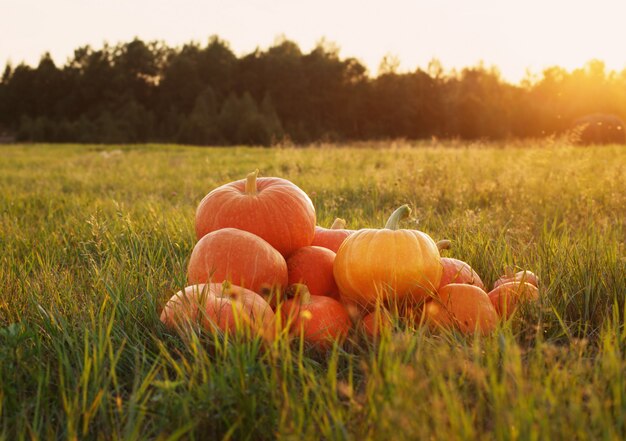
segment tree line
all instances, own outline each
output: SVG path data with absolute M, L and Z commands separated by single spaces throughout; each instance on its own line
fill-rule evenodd
M 127 143 L 155 141 L 208 145 L 252 144 L 267 145 L 288 140 L 295 143 L 403 138 L 410 139 L 432 138 L 493 139 L 536 137 L 560 133 L 570 128 L 573 121 L 586 114 L 601 112 L 626 117 L 626 72 L 607 71 L 602 61 L 592 61 L 579 69 L 567 71 L 559 67 L 548 68 L 540 75 L 513 85 L 503 80 L 496 68 L 482 65 L 447 71 L 435 59 L 425 69 L 399 73 L 392 59 L 384 59 L 376 76 L 369 75 L 366 68 L 356 58 L 340 58 L 337 47 L 323 40 L 307 54 L 296 43 L 282 39 L 266 50 L 260 50 L 238 57 L 224 40 L 212 36 L 206 45 L 194 43 L 172 48 L 162 42 L 145 42 L 139 39 L 95 49 L 88 46 L 78 48 L 64 66 L 57 66 L 49 54 L 44 54 L 37 66 L 6 64 L 0 83 L 0 132 L 13 134 L 19 141 Z

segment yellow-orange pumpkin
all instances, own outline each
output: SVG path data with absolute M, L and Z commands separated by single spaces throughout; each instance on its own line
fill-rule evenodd
M 215 189 L 204 197 L 197 208 L 195 220 L 196 235 L 198 239 L 211 232 L 228 227 L 249 231 L 265 240 L 286 257 L 299 248 L 310 245 L 314 237 L 315 221 L 315 212 L 312 202 L 305 192 L 288 180 L 275 177 L 257 178 L 258 170 L 249 174 L 247 178 L 223 185 Z
M 406 204 L 396 210 L 390 217 L 384 229 L 362 229 L 349 236 L 340 247 L 335 258 L 334 274 L 343 301 L 367 307 L 379 301 L 398 301 L 404 303 L 412 303 L 424 300 L 439 286 L 442 273 L 442 267 L 438 248 L 432 238 L 425 233 L 416 230 L 398 229 L 399 221 L 410 214 L 410 208 Z
M 481 288 L 466 284 L 450 284 L 441 288 L 433 299 L 426 303 L 424 310 L 426 322 L 435 327 L 456 327 L 464 333 L 471 333 L 478 332 L 482 334 L 487 334 L 495 330 L 498 320 L 498 316 L 488 296 Z
M 287 265 L 283 256 L 268 243 L 259 237 L 249 232 L 232 228 L 224 228 L 205 235 L 197 243 L 192 252 L 188 266 L 188 281 L 189 285 L 209 282 L 218 283 L 226 280 L 236 285 L 261 293 L 286 287 L 288 282 Z

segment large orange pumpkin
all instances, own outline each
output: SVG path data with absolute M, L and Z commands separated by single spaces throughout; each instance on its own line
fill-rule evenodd
M 346 223 L 344 219 L 336 218 L 332 225 L 329 229 L 317 226 L 315 228 L 315 234 L 313 240 L 312 245 L 327 248 L 336 253 L 341 245 L 347 237 L 354 233 L 354 230 L 345 229 Z
M 349 236 L 341 246 L 335 258 L 334 274 L 343 301 L 364 306 L 372 305 L 379 301 L 393 300 L 403 303 L 415 303 L 428 298 L 429 294 L 437 289 L 441 278 L 442 268 L 438 247 L 432 238 L 425 233 L 415 230 L 399 229 L 399 221 L 410 214 L 410 208 L 406 204 L 397 209 L 390 217 L 384 229 L 362 229 Z
M 333 265 L 335 257 L 335 253 L 329 249 L 317 246 L 308 246 L 299 249 L 287 258 L 288 278 L 289 285 L 300 283 L 306 285 L 312 295 L 321 296 L 327 296 L 339 300 L 339 291 L 333 275 Z
M 253 233 L 267 241 L 285 257 L 299 248 L 310 245 L 314 237 L 315 219 L 315 212 L 312 202 L 305 192 L 290 181 L 278 177 L 257 178 L 258 169 L 245 179 L 219 186 L 204 197 L 197 208 L 195 222 L 196 234 L 198 239 L 211 232 L 227 227 L 237 228 Z
M 282 255 L 268 243 L 259 237 L 249 232 L 232 228 L 224 228 L 205 235 L 197 243 L 192 252 L 188 266 L 188 284 L 194 284 L 212 282 L 217 283 L 227 280 L 233 284 L 247 288 L 259 293 L 287 286 L 288 277 L 286 262 Z
M 468 284 L 476 286 L 484 290 L 484 285 L 481 279 L 478 275 L 466 262 L 453 258 L 440 258 L 443 266 L 443 271 L 439 287 L 442 287 L 452 283 Z
M 254 337 L 258 335 L 265 339 L 270 340 L 274 338 L 275 330 L 274 314 L 269 305 L 261 296 L 247 289 L 233 285 L 214 283 L 189 286 L 172 296 L 163 309 L 160 318 L 167 328 L 183 335 L 196 327 L 212 332 L 218 331 L 245 335 Z
M 333 341 L 344 339 L 350 330 L 352 323 L 344 306 L 336 300 L 329 297 L 311 295 L 305 285 L 297 284 L 290 287 L 296 295 L 280 305 L 282 320 L 290 325 L 290 335 L 296 335 L 303 334 L 304 341 L 321 350 L 328 350 L 332 345 Z
M 471 333 L 478 332 L 482 334 L 487 334 L 495 330 L 498 320 L 498 316 L 487 294 L 479 287 L 466 284 L 450 284 L 441 288 L 433 299 L 426 303 L 424 312 L 427 323 L 435 327 L 456 327 L 464 333 Z

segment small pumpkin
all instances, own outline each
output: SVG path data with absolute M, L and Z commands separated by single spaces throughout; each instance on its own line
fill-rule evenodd
M 478 332 L 484 335 L 494 331 L 498 322 L 498 316 L 495 309 L 486 293 L 477 286 L 465 284 L 450 284 L 441 288 L 433 299 L 426 303 L 424 309 L 425 319 L 427 323 L 434 327 L 442 327 L 447 328 L 456 327 L 462 332 L 468 334 Z
M 335 253 L 329 249 L 317 246 L 308 246 L 299 249 L 292 254 L 287 260 L 288 276 L 288 281 L 289 285 L 300 283 L 306 285 L 310 293 L 317 296 L 327 296 L 339 300 L 339 291 L 333 275 L 333 265 L 335 257 Z
M 517 308 L 522 302 L 530 302 L 539 300 L 539 292 L 537 287 L 531 283 L 515 281 L 502 284 L 493 289 L 488 295 L 495 309 L 500 316 L 505 319 L 510 318 Z
M 360 323 L 360 327 L 369 338 L 374 339 L 378 338 L 384 329 L 389 329 L 393 324 L 390 314 L 384 309 L 381 308 L 376 311 L 371 312 L 363 317 Z
M 197 243 L 192 251 L 188 267 L 187 278 L 190 285 L 202 283 L 227 281 L 259 293 L 264 293 L 286 287 L 288 279 L 286 262 L 282 255 L 263 239 L 249 232 L 232 228 L 225 228 L 210 233 L 202 237 Z
M 172 296 L 163 309 L 160 318 L 167 328 L 184 336 L 188 332 L 198 326 L 207 331 L 228 333 L 242 335 L 249 337 L 259 336 L 267 340 L 272 340 L 274 336 L 274 314 L 269 305 L 261 296 L 247 289 L 230 284 L 210 283 L 189 286 Z
M 442 287 L 452 283 L 468 284 L 476 286 L 484 290 L 485 287 L 481 279 L 475 271 L 467 263 L 457 259 L 444 257 L 440 259 L 443 266 L 443 271 L 439 287 Z
M 306 285 L 297 284 L 289 287 L 293 293 L 293 297 L 285 301 L 279 306 L 281 313 L 282 320 L 290 325 L 290 332 L 292 336 L 302 335 L 304 341 L 319 350 L 328 350 L 334 342 L 343 340 L 351 329 L 352 323 L 344 306 L 335 299 L 328 297 L 311 295 Z
M 223 185 L 213 190 L 202 199 L 196 211 L 195 222 L 196 235 L 198 239 L 211 232 L 228 227 L 236 228 L 250 232 L 264 239 L 286 257 L 299 248 L 310 245 L 314 237 L 315 219 L 315 210 L 311 201 L 307 194 L 290 181 L 277 177 L 257 178 L 258 169 L 243 179 Z
M 349 236 L 341 246 L 336 255 L 334 266 L 334 275 L 343 301 L 366 307 L 373 305 L 378 301 L 395 301 L 413 303 L 423 301 L 439 286 L 442 270 L 439 251 L 433 239 L 425 233 L 415 230 L 399 229 L 399 222 L 410 214 L 409 205 L 403 205 L 391 215 L 384 229 L 362 229 Z
M 312 243 L 312 245 L 326 248 L 336 253 L 341 245 L 347 237 L 354 233 L 354 230 L 345 229 L 346 225 L 345 219 L 336 218 L 329 229 L 317 226 L 315 228 L 315 234 Z
M 523 270 L 516 273 L 513 273 L 511 269 L 507 268 L 506 274 L 502 276 L 494 282 L 494 289 L 506 283 L 513 282 L 526 282 L 531 284 L 538 288 L 539 285 L 539 280 L 537 276 L 532 272 L 527 270 Z

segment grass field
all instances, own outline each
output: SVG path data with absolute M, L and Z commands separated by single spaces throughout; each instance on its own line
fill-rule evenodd
M 626 286 L 626 148 L 616 146 L 585 148 L 551 143 L 464 146 L 446 145 L 298 149 L 200 148 L 172 146 L 21 145 L 0 147 L 0 426 L 3 439 L 357 439 L 469 439 L 525 440 L 626 439 L 626 329 L 624 325 Z M 355 333 L 347 344 L 322 357 L 280 338 L 268 351 L 256 341 L 238 344 L 202 338 L 185 343 L 165 330 L 157 317 L 164 302 L 185 283 L 186 262 L 194 244 L 193 214 L 199 200 L 215 186 L 240 178 L 257 167 L 262 175 L 287 177 L 312 196 L 320 225 L 329 226 L 335 216 L 345 217 L 350 228 L 381 227 L 393 208 L 409 202 L 415 217 L 404 226 L 419 228 L 437 239 L 451 238 L 454 248 L 445 254 L 468 261 L 489 286 L 508 265 L 533 270 L 542 279 L 542 301 L 487 338 L 468 338 L 454 332 L 435 334 L 420 326 L 399 327 L 374 346 Z

